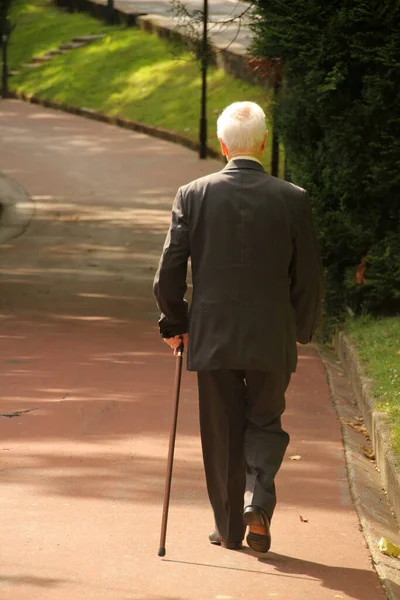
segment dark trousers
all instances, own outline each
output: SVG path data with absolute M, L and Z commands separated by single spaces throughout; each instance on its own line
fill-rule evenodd
M 198 371 L 200 424 L 202 447 L 208 494 L 214 513 L 216 527 L 223 538 L 232 541 L 239 541 L 243 539 L 244 531 L 242 516 L 244 506 L 255 505 L 262 508 L 271 520 L 276 503 L 276 497 L 274 480 L 281 464 L 289 441 L 289 435 L 281 428 L 281 416 L 285 409 L 285 392 L 290 380 L 291 373 L 270 373 L 261 371 L 237 370 Z

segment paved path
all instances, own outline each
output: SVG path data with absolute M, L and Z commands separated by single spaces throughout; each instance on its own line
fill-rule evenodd
M 213 525 L 205 490 L 198 435 L 195 379 L 192 373 L 184 376 L 166 560 L 157 558 L 174 361 L 158 338 L 150 286 L 163 240 L 173 196 L 177 185 L 220 167 L 220 163 L 198 161 L 196 154 L 178 146 L 110 126 L 15 101 L 0 102 L 0 162 L 3 171 L 23 184 L 36 200 L 36 216 L 25 235 L 1 247 L 0 274 L 0 414 L 28 411 L 13 417 L 0 416 L 0 599 L 5 600 L 271 600 L 383 600 L 384 596 L 371 563 L 349 495 L 339 429 L 331 404 L 323 366 L 312 347 L 302 348 L 298 373 L 292 378 L 285 423 L 293 438 L 278 480 L 279 503 L 273 525 L 273 550 L 263 558 L 248 550 L 233 552 L 210 546 L 206 538 Z M 302 461 L 290 461 L 290 455 L 301 454 Z

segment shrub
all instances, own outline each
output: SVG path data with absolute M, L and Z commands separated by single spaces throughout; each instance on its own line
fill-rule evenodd
M 284 144 L 293 181 L 307 188 L 312 199 L 326 275 L 326 312 L 337 315 L 347 304 L 357 310 L 395 310 L 399 308 L 400 270 L 399 216 L 400 212 L 400 39 L 398 24 L 400 20 L 400 5 L 397 1 L 355 0 L 338 0 L 327 3 L 299 0 L 257 0 L 258 17 L 255 21 L 255 53 L 269 60 L 279 57 L 283 66 L 284 85 L 273 108 L 275 125 Z

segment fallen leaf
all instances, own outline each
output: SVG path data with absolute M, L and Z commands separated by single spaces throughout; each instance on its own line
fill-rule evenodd
M 302 515 L 298 515 L 300 516 L 300 521 L 304 523 L 308 523 L 308 518 L 304 518 Z
M 2 413 L 1 412 L 0 417 L 11 418 L 16 417 L 20 417 L 22 414 L 31 412 L 38 409 L 32 408 L 34 409 L 27 409 L 19 410 L 14 412 L 8 413 Z
M 358 266 L 357 265 L 355 276 L 355 282 L 360 285 L 364 285 L 366 283 L 365 282 L 366 260 L 364 258 Z
M 391 542 L 386 538 L 382 537 L 379 542 L 378 548 L 383 554 L 397 558 L 400 554 L 400 547 Z
M 364 424 L 356 423 L 355 423 L 348 421 L 341 420 L 342 425 L 347 425 L 356 431 L 360 433 L 366 437 L 368 439 L 369 439 L 369 435 L 366 427 Z
M 374 451 L 372 447 L 363 446 L 362 448 L 364 455 L 365 456 L 369 459 L 371 460 L 375 460 L 375 455 Z
M 345 598 L 341 595 L 335 595 L 334 598 L 342 599 Z
M 299 455 L 292 455 L 294 456 L 290 456 L 289 459 L 292 460 L 293 460 L 297 461 L 302 459 L 303 458 Z
M 400 355 L 400 351 L 399 349 L 396 353 L 396 354 Z

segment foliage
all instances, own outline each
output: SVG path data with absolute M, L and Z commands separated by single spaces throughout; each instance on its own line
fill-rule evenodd
M 338 314 L 346 304 L 357 310 L 385 310 L 399 307 L 400 273 L 399 230 L 400 198 L 400 32 L 400 4 L 395 0 L 340 0 L 322 3 L 315 0 L 257 0 L 258 18 L 254 24 L 256 37 L 255 53 L 269 60 L 282 60 L 285 85 L 274 108 L 274 121 L 284 145 L 292 177 L 298 184 L 307 188 L 312 198 L 326 273 L 326 309 L 329 314 Z M 355 282 L 356 268 L 361 264 L 365 265 L 365 273 Z
M 22 73 L 12 78 L 12 89 L 75 106 L 81 106 L 171 130 L 197 140 L 200 102 L 200 72 L 197 64 L 183 48 L 172 46 L 165 40 L 133 28 L 109 27 L 82 13 L 71 14 L 58 12 L 42 0 L 30 1 L 28 9 L 21 18 L 10 48 L 10 58 L 13 68 L 18 68 Z M 216 136 L 216 119 L 224 107 L 235 100 L 250 99 L 265 106 L 267 102 L 266 91 L 260 86 L 255 86 L 233 78 L 218 69 L 210 68 L 208 77 L 209 97 L 208 101 L 209 145 L 218 151 L 219 145 Z M 100 33 L 106 31 L 107 35 L 103 40 L 58 56 L 34 69 L 21 70 L 21 64 L 29 61 L 32 56 L 54 49 L 61 43 L 68 42 L 77 35 Z M 270 146 L 265 158 L 265 165 L 270 165 Z
M 22 14 L 17 18 L 18 28 L 15 33 L 15 37 L 12 41 L 10 49 L 10 60 L 13 68 L 20 68 L 23 63 L 29 62 L 33 56 L 43 54 L 47 51 L 56 49 L 59 44 L 69 42 L 76 36 L 103 33 L 107 31 L 107 27 L 102 23 L 84 14 L 61 12 L 44 0 L 28 0 Z
M 366 371 L 373 381 L 374 396 L 376 397 L 376 408 L 388 413 L 392 423 L 394 447 L 400 457 L 400 318 L 388 318 L 374 319 L 370 317 L 349 320 L 346 329 L 355 343 L 360 357 L 365 366 Z
M 1 34 L 11 34 L 15 27 L 16 22 L 24 9 L 26 5 L 26 0 L 0 0 L 0 22 Z
M 8 96 L 8 66 L 7 53 L 10 37 L 15 28 L 16 22 L 26 3 L 25 0 L 0 0 L 0 25 L 1 63 L 1 96 L 4 98 Z
M 10 20 L 13 27 L 16 23 L 19 17 L 25 9 L 27 4 L 27 0 L 9 0 L 10 6 Z

